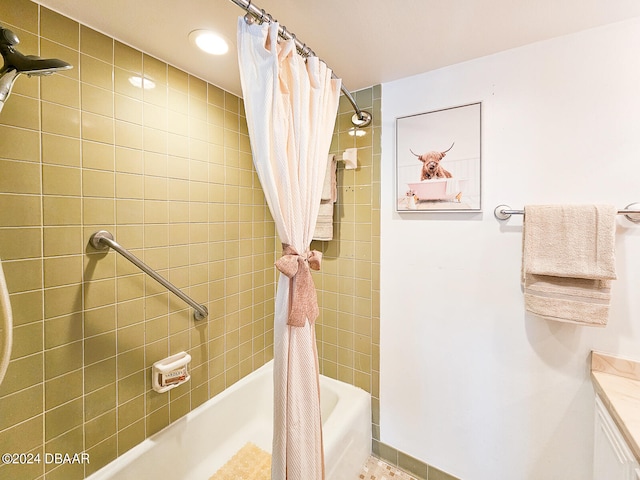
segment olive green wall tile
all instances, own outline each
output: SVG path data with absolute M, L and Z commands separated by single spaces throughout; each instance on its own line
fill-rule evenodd
M 163 62 L 146 54 L 143 54 L 143 70 L 145 75 L 152 79 L 157 83 L 167 84 L 167 73 L 168 69 L 166 64 Z
M 43 220 L 44 224 L 49 226 L 64 225 L 77 225 L 81 224 L 81 211 L 82 203 L 80 198 L 55 196 L 47 196 L 43 198 Z
M 84 169 L 82 173 L 82 192 L 85 197 L 114 197 L 114 190 L 115 177 L 113 172 Z
M 9 293 L 13 293 L 20 292 L 42 288 L 42 264 L 41 260 L 35 259 L 27 259 L 25 260 L 19 260 L 4 262 L 3 266 Z
M 80 108 L 80 100 L 79 83 L 76 79 L 61 75 L 52 75 L 41 83 L 41 98 L 46 101 L 74 108 Z
M 8 193 L 40 193 L 40 174 L 38 165 L 30 162 L 16 162 L 9 160 L 4 160 L 0 159 L 0 171 L 2 171 L 2 175 L 0 175 L 0 191 Z
M 82 166 L 86 168 L 113 171 L 114 167 L 115 149 L 113 145 L 85 140 L 82 143 Z
M 83 390 L 83 378 L 81 370 L 77 370 L 45 382 L 45 409 L 50 410 L 74 399 L 82 396 Z
M 170 421 L 169 416 L 169 406 L 164 406 L 146 416 L 146 425 L 147 435 L 152 435 L 168 425 Z
M 0 430 L 3 430 L 30 418 L 36 416 L 42 412 L 43 408 L 43 404 L 42 385 L 37 385 L 16 393 L 0 398 L 0 410 L 3 414 L 0 418 Z
M 115 356 L 116 352 L 116 341 L 115 343 L 116 335 L 114 331 L 87 338 L 85 336 L 84 345 L 84 365 L 90 365 L 96 362 L 102 361 L 108 358 Z
M 215 105 L 219 107 L 224 107 L 224 90 L 212 84 L 207 84 L 207 100 L 209 104 Z
M 4 228 L 0 229 L 0 257 L 4 260 L 12 260 L 26 258 L 34 258 L 41 255 L 41 228 L 26 228 Z
M 29 452 L 33 449 L 42 444 L 43 415 L 38 415 L 23 423 L 0 433 L 0 447 L 3 452 Z M 16 478 L 14 477 L 6 477 L 9 478 Z
M 82 340 L 82 316 L 80 312 L 62 316 L 46 320 L 44 324 L 45 340 L 45 348 L 51 348 Z
M 92 141 L 109 144 L 114 144 L 114 123 L 112 118 L 87 112 L 82 112 L 82 139 Z
M 142 89 L 134 86 L 129 80 L 132 75 L 130 71 L 115 67 L 114 70 L 114 92 L 134 99 L 141 100 L 143 96 Z
M 185 72 L 174 67 L 170 65 L 168 67 L 168 84 L 170 88 L 178 92 L 182 93 L 186 95 L 189 90 L 189 75 Z
M 113 303 L 115 303 L 115 282 L 112 278 L 105 280 L 98 280 L 87 282 L 85 283 L 84 292 L 84 304 L 85 308 L 93 308 Z
M 45 227 L 43 230 L 43 238 L 44 256 L 50 256 L 76 254 L 81 254 L 84 248 L 84 243 L 82 237 L 82 229 L 79 227 L 69 227 L 64 226 L 60 227 Z
M 144 215 L 143 200 L 116 200 L 116 224 L 139 224 L 143 223 Z
M 109 117 L 114 117 L 114 100 L 112 91 L 97 87 L 86 83 L 82 83 L 81 89 L 82 107 L 83 111 L 89 112 Z
M 145 372 L 140 371 L 118 380 L 118 403 L 122 404 L 145 393 Z
M 147 128 L 143 128 L 143 139 L 145 150 L 152 152 L 166 154 L 167 152 L 167 134 L 164 130 L 159 130 L 146 127 Z
M 96 390 L 116 381 L 116 369 L 115 356 L 85 367 L 84 370 L 84 388 L 85 394 Z
M 23 292 L 10 295 L 10 299 L 14 310 L 13 314 L 14 326 L 26 324 L 39 321 L 43 318 L 42 307 L 43 306 L 42 291 L 32 291 L 30 292 Z
M 85 415 L 85 421 L 93 419 L 115 408 L 116 404 L 116 384 L 110 384 L 89 394 L 84 397 L 85 405 L 84 409 Z
M 40 119 L 40 114 L 38 99 L 18 94 L 15 91 L 4 105 L 0 119 L 0 124 L 35 130 L 39 129 Z
M 11 358 L 15 359 L 36 353 L 42 350 L 43 338 L 43 330 L 41 322 L 37 322 L 19 326 L 14 326 L 13 331 L 13 346 L 11 354 Z
M 80 60 L 80 79 L 82 82 L 106 89 L 112 90 L 113 86 L 113 65 L 109 63 L 81 53 Z
M 83 428 L 79 426 L 51 440 L 45 444 L 45 451 L 49 453 L 53 452 L 74 454 L 83 452 Z M 54 463 L 47 465 L 47 479 L 58 480 L 81 480 L 84 476 L 84 467 L 82 463 L 74 464 L 65 464 L 58 466 Z
M 58 135 L 42 134 L 42 163 L 75 166 L 80 166 L 80 140 Z
M 144 126 L 156 129 L 165 130 L 167 129 L 167 125 L 168 115 L 167 109 L 165 108 L 148 103 L 144 102 L 143 105 L 143 122 Z
M 145 68 L 145 78 L 149 78 L 157 83 L 156 84 L 155 87 L 150 89 L 144 89 L 143 94 L 143 98 L 145 102 L 153 104 L 162 107 L 167 107 L 168 101 L 168 96 L 167 92 L 166 83 L 157 81 L 155 75 L 149 75 L 146 71 L 146 65 Z
M 117 454 L 117 438 L 115 435 L 111 437 L 93 447 L 88 449 L 87 452 L 91 459 L 91 463 L 85 466 L 85 472 L 87 476 L 93 473 L 116 458 Z
M 121 147 L 117 147 L 115 156 L 116 160 L 115 170 L 119 172 L 141 174 L 144 172 L 143 156 L 142 151 L 137 149 Z
M 75 138 L 79 138 L 80 134 L 80 111 L 73 108 L 47 102 L 41 102 L 42 116 L 42 128 L 43 132 L 67 136 Z
M 3 14 L 2 12 L 3 23 L 7 23 L 20 28 L 25 29 L 35 34 L 38 32 L 38 6 L 32 2 L 27 0 L 17 0 L 19 1 L 14 1 L 3 3 Z
M 127 174 L 123 173 L 117 173 L 115 178 L 116 196 L 118 198 L 141 199 L 144 197 L 144 177 L 140 175 Z
M 107 36 L 83 25 L 80 26 L 80 47 L 83 53 L 112 64 L 114 60 L 114 40 Z
M 82 398 L 79 398 L 50 410 L 45 413 L 45 440 L 48 441 L 82 424 L 83 418 L 83 405 Z
M 168 117 L 168 129 L 176 133 L 186 135 L 188 126 L 188 115 L 189 101 L 186 91 L 179 91 L 169 87 L 168 96 L 168 109 L 171 113 Z
M 115 329 L 116 323 L 116 308 L 113 304 L 108 306 L 100 307 L 95 309 L 85 310 L 84 315 L 84 336 L 89 337 L 101 334 Z
M 141 395 L 125 403 L 119 405 L 118 412 L 118 421 L 119 425 L 130 425 L 144 418 L 144 396 Z
M 40 383 L 43 381 L 43 354 L 38 354 L 20 358 L 10 362 L 3 382 L 0 386 L 0 396 L 7 395 Z
M 54 288 L 48 288 L 44 290 L 44 307 L 45 318 L 51 318 L 72 313 L 82 311 L 82 284 L 73 285 Z
M 188 78 L 189 96 L 195 99 L 205 102 L 207 101 L 207 83 L 204 81 L 196 77 L 190 75 Z M 237 100 L 237 96 L 236 98 L 235 95 L 230 95 L 233 97 Z
M 38 132 L 14 127 L 10 126 L 0 125 L 0 149 L 3 158 L 39 162 L 40 146 L 40 141 Z
M 131 275 L 123 277 L 118 277 L 117 282 L 117 301 L 122 302 L 143 297 L 145 293 L 144 288 L 145 277 L 141 274 L 137 275 Z
M 51 349 L 45 351 L 45 379 L 48 380 L 58 376 L 72 371 L 82 367 L 82 342 L 78 341 L 63 346 Z
M 42 189 L 44 194 L 49 195 L 81 196 L 81 173 L 80 169 L 60 166 L 56 165 L 42 165 Z
M 113 199 L 99 198 L 84 198 L 82 202 L 83 216 L 83 220 L 84 224 L 104 226 L 107 225 L 111 225 L 115 223 L 115 202 Z
M 118 378 L 124 378 L 127 376 L 140 371 L 144 369 L 144 348 L 138 347 L 118 354 L 117 361 L 118 373 Z
M 79 47 L 79 24 L 72 20 L 42 6 L 40 17 L 40 34 L 44 37 L 78 51 Z
M 170 403 L 169 411 L 170 415 L 170 421 L 173 422 L 177 420 L 186 414 L 190 412 L 190 395 L 184 395 Z
M 118 454 L 121 455 L 145 439 L 145 423 L 144 419 L 143 419 L 131 424 L 125 424 L 126 428 L 120 428 L 118 435 Z
M 40 199 L 36 196 L 0 194 L 0 202 L 2 205 L 2 209 L 0 209 L 0 226 L 5 227 L 14 227 L 40 225 L 41 220 Z
M 114 63 L 116 66 L 134 73 L 141 74 L 142 72 L 142 53 L 128 46 L 117 41 L 115 41 L 114 48 Z
M 115 118 L 122 121 L 139 125 L 143 124 L 143 103 L 140 101 L 117 93 L 114 100 Z M 126 128 L 126 125 L 122 125 L 121 128 Z M 116 133 L 116 139 L 118 138 Z

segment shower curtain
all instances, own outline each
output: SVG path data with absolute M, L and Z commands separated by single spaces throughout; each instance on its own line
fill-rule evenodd
M 319 253 L 309 251 L 320 204 L 322 187 L 340 93 L 340 81 L 331 78 L 331 70 L 314 56 L 305 60 L 297 54 L 293 40 L 278 42 L 278 23 L 248 25 L 241 16 L 238 20 L 238 52 L 243 95 L 254 163 L 283 247 L 283 255 L 275 264 L 280 271 L 276 299 L 274 325 L 274 431 L 272 457 L 272 480 L 305 480 L 324 479 L 324 473 L 318 375 L 318 364 L 314 323 L 318 314 L 317 297 L 309 268 L 319 268 Z

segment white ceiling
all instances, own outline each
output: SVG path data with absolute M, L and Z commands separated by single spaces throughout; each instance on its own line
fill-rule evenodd
M 330 0 L 256 0 L 255 5 L 271 14 L 309 46 L 342 78 L 345 86 L 353 91 L 531 43 L 626 19 L 640 15 L 640 0 Z M 237 17 L 246 13 L 229 0 L 36 0 L 41 4 L 236 94 L 241 95 L 235 45 Z M 214 57 L 201 52 L 191 45 L 187 37 L 190 31 L 203 28 L 214 29 L 226 36 L 232 43 L 230 52 L 222 57 Z

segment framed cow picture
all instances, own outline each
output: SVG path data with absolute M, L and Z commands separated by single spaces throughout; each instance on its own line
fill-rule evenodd
M 396 212 L 481 212 L 481 103 L 475 103 L 396 118 Z

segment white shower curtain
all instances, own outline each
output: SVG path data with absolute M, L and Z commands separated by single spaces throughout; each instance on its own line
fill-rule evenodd
M 254 163 L 283 247 L 283 255 L 277 264 L 280 274 L 277 290 L 274 325 L 274 430 L 272 460 L 272 480 L 311 480 L 324 478 L 324 469 L 318 376 L 318 364 L 314 324 L 318 311 L 315 289 L 309 270 L 318 266 L 319 254 L 309 251 L 318 213 L 326 164 L 340 96 L 340 80 L 332 79 L 330 69 L 315 57 L 305 60 L 297 54 L 293 40 L 278 42 L 278 23 L 249 25 L 239 16 L 238 23 L 238 51 L 241 80 Z

